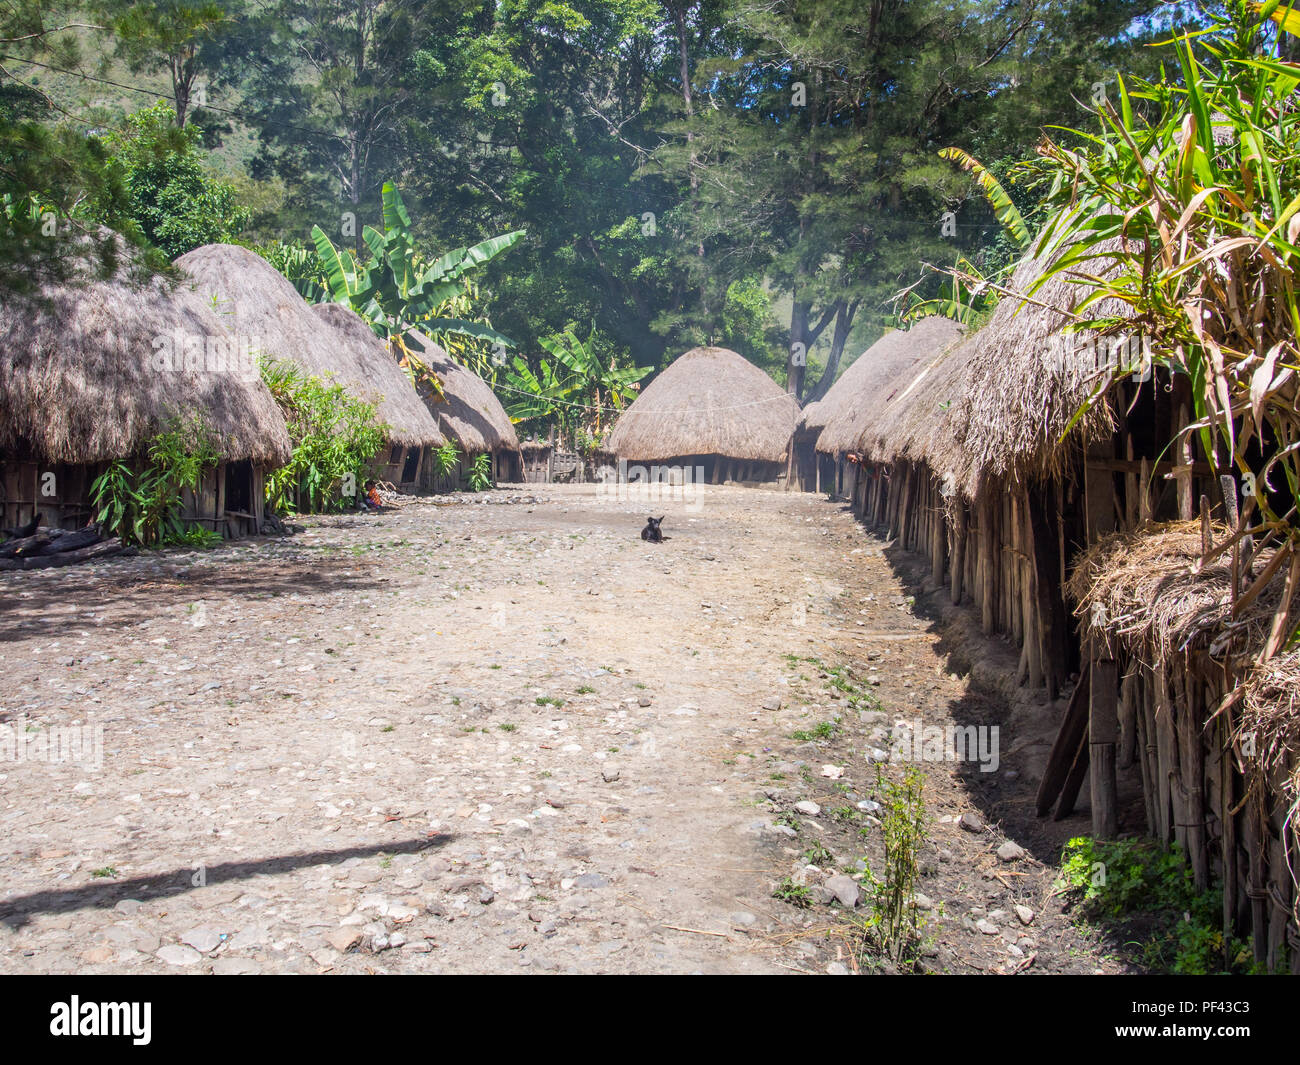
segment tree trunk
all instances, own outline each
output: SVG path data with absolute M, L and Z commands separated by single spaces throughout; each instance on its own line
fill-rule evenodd
M 824 371 L 817 383 L 804 398 L 805 403 L 816 402 L 823 398 L 835 381 L 842 356 L 861 300 L 856 299 L 849 303 L 840 302 L 835 319 L 831 351 Z

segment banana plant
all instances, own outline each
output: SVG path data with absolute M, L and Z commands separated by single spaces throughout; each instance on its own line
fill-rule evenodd
M 955 147 L 949 147 L 939 150 L 940 157 L 954 162 L 972 175 L 984 193 L 997 219 L 1020 248 L 1026 248 L 1031 241 L 1031 234 L 1023 217 L 1006 191 L 993 174 L 976 159 L 962 149 Z
M 471 274 L 524 237 L 522 229 L 500 235 L 473 246 L 457 249 L 431 260 L 417 248 L 411 230 L 411 221 L 399 192 L 392 182 L 385 182 L 382 192 L 382 231 L 366 225 L 361 235 L 371 257 L 361 263 L 349 249 L 338 249 L 319 226 L 312 227 L 312 238 L 321 267 L 327 298 L 348 305 L 360 315 L 387 345 L 413 380 L 426 379 L 441 393 L 440 382 L 419 355 L 425 349 L 415 330 L 438 338 L 456 336 L 488 344 L 499 350 L 515 345 L 486 322 L 446 315 L 443 309 L 464 304 L 465 287 Z
M 928 316 L 943 316 L 972 328 L 982 324 L 990 316 L 998 301 L 998 291 L 973 263 L 963 256 L 959 256 L 955 264 L 942 281 L 937 295 L 928 299 L 921 299 L 914 293 L 915 285 L 901 293 L 904 305 L 899 319 L 904 322 L 912 322 Z
M 512 421 L 519 422 L 548 418 L 556 421 L 563 435 L 576 437 L 579 432 L 592 440 L 600 441 L 602 433 L 602 415 L 608 411 L 622 409 L 638 388 L 637 382 L 651 371 L 650 367 L 620 367 L 613 357 L 606 362 L 595 350 L 594 333 L 584 342 L 570 329 L 538 340 L 548 357 L 540 358 L 537 373 L 518 355 L 507 373 L 507 386 L 516 396 L 507 409 Z

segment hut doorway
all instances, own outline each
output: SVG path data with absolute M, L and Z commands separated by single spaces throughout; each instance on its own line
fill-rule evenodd
M 225 510 L 251 514 L 254 510 L 252 491 L 253 473 L 251 460 L 238 460 L 226 464 L 225 477 Z
M 421 452 L 420 448 L 414 447 L 408 449 L 402 471 L 401 478 L 401 483 L 406 484 L 414 482 L 417 476 Z

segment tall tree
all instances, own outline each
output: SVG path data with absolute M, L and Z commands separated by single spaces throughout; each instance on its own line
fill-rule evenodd
M 708 209 L 681 215 L 691 238 L 718 245 L 711 261 L 762 270 L 773 284 L 790 295 L 787 387 L 794 395 L 818 398 L 832 382 L 860 311 L 879 314 L 888 295 L 907 283 L 921 262 L 951 258 L 952 251 L 989 235 L 970 231 L 953 239 L 940 221 L 946 210 L 962 207 L 970 194 L 969 181 L 935 155 L 951 143 L 994 145 L 999 157 L 1028 155 L 1042 122 L 1073 108 L 1071 93 L 1110 76 L 1114 54 L 1138 47 L 1129 29 L 1155 0 L 1070 0 L 1050 6 L 1039 0 L 1016 0 L 995 6 L 970 0 L 782 0 L 766 3 L 738 0 L 730 13 L 750 38 L 738 61 L 719 61 L 709 81 L 708 100 L 692 114 L 691 157 L 711 200 Z M 805 380 L 808 355 L 824 334 L 831 338 L 825 370 L 810 386 Z M 1066 59 L 1044 59 L 1064 43 Z
M 363 206 L 376 205 L 383 181 L 400 173 L 397 151 L 403 124 L 411 115 L 413 58 L 428 38 L 436 5 L 420 0 L 276 0 L 266 48 L 269 58 L 250 81 L 249 94 L 258 112 L 262 150 L 255 173 L 277 172 L 309 193 L 305 198 L 319 207 L 340 201 L 350 209 L 353 223 L 343 233 L 359 249 L 360 235 L 355 220 Z
M 197 108 L 204 106 L 208 95 L 237 80 L 248 42 L 238 34 L 241 24 L 247 21 L 249 14 L 245 0 L 152 0 L 124 3 L 119 0 L 95 0 L 95 10 L 114 35 L 116 53 L 133 73 L 164 72 L 169 76 L 177 127 L 184 128 Z

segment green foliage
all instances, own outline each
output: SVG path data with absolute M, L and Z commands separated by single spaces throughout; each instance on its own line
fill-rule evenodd
M 889 781 L 877 767 L 877 796 L 882 808 L 880 816 L 885 855 L 883 880 L 868 872 L 874 910 L 867 922 L 880 950 L 897 965 L 906 959 L 919 941 L 920 917 L 914 902 L 919 871 L 920 851 L 926 837 L 926 817 L 923 800 L 923 775 L 917 767 L 908 765 L 900 782 Z
M 451 441 L 447 441 L 433 452 L 433 458 L 438 474 L 445 477 L 451 473 L 457 468 L 460 456 L 459 451 L 455 443 Z
M 832 721 L 825 721 L 820 723 L 813 730 L 797 730 L 791 734 L 791 738 L 797 741 L 806 742 L 833 739 L 838 729 L 836 723 Z
M 971 173 L 986 197 L 998 221 L 1008 232 L 1019 247 L 1024 248 L 1030 243 L 1031 235 L 1020 212 L 1011 198 L 992 172 L 970 154 L 955 146 L 939 150 L 940 157 L 955 162 L 964 170 Z
M 989 319 L 998 302 L 997 291 L 968 259 L 959 256 L 953 268 L 942 275 L 937 293 L 925 299 L 917 293 L 925 279 L 900 293 L 896 298 L 900 323 L 906 324 L 928 316 L 942 316 L 964 324 L 970 329 L 976 329 Z
M 1087 837 L 1069 839 L 1062 853 L 1060 882 L 1081 907 L 1081 915 L 1089 921 L 1112 927 L 1127 941 L 1137 943 L 1143 964 L 1156 971 L 1193 975 L 1254 971 L 1253 957 L 1247 944 L 1222 934 L 1222 892 L 1197 890 L 1190 868 L 1177 844 L 1167 849 L 1150 839 L 1095 840 Z
M 219 539 L 206 530 L 186 527 L 181 518 L 184 489 L 196 489 L 204 473 L 219 464 L 220 456 L 208 430 L 199 422 L 178 421 L 150 440 L 145 463 L 140 467 L 121 460 L 113 462 L 91 485 L 91 499 L 97 510 L 96 519 L 108 534 L 119 536 L 124 543 L 146 545 L 179 543 L 194 546 L 206 546 Z
M 473 459 L 468 476 L 468 486 L 473 493 L 487 490 L 493 487 L 493 482 L 491 476 L 491 455 L 487 453 L 479 453 Z
M 834 861 L 834 855 L 819 841 L 815 841 L 806 848 L 803 854 L 804 862 L 824 867 L 830 867 Z
M 772 892 L 772 897 L 800 909 L 806 909 L 811 908 L 812 904 L 811 892 L 807 887 L 797 884 L 789 877 L 784 877 Z
M 172 106 L 178 125 L 185 125 L 195 107 L 202 107 L 207 94 L 230 81 L 244 49 L 234 42 L 239 26 L 248 24 L 248 14 L 241 0 L 148 0 L 142 3 L 119 0 L 92 0 L 88 5 L 113 32 L 116 54 L 132 72 L 165 72 L 171 80 Z
M 149 241 L 171 259 L 204 244 L 230 242 L 248 221 L 249 211 L 236 203 L 233 186 L 214 177 L 205 167 L 199 129 L 193 127 L 177 128 L 172 110 L 164 103 L 128 116 L 123 130 L 105 135 L 112 166 L 126 191 L 128 213 Z M 112 220 L 109 206 L 96 205 L 95 214 L 107 224 Z
M 1300 495 L 1300 340 L 1300 296 L 1293 281 L 1300 264 L 1300 64 L 1285 58 L 1295 40 L 1273 30 L 1269 17 L 1281 9 L 1272 2 L 1258 10 L 1236 2 L 1192 33 L 1175 37 L 1164 50 L 1172 64 L 1157 79 L 1120 78 L 1116 102 L 1102 101 L 1092 130 L 1070 130 L 1043 145 L 1036 172 L 1054 214 L 1037 247 L 1059 256 L 1030 291 L 1055 278 L 1078 284 L 1075 328 L 1097 329 L 1103 336 L 1143 336 L 1155 365 L 1190 376 L 1195 417 L 1189 431 L 1198 435 L 1206 458 L 1245 484 L 1244 526 L 1254 522 L 1253 534 L 1280 543 L 1278 564 L 1291 559 L 1292 591 L 1280 602 L 1264 658 L 1278 651 L 1294 628 L 1293 589 L 1300 570 L 1300 524 L 1293 501 Z M 1116 380 L 1140 367 L 1128 365 L 1101 371 L 1075 420 L 1110 391 Z M 1249 446 L 1263 442 L 1268 453 L 1260 470 L 1247 464 Z M 1107 268 L 1086 276 L 1080 265 L 1100 252 Z M 1109 297 L 1120 302 L 1122 314 L 1097 314 L 1095 305 Z M 1116 249 L 1100 247 L 1122 237 Z
M 631 400 L 641 378 L 650 372 L 650 367 L 619 367 L 617 355 L 602 350 L 603 340 L 593 327 L 584 343 L 570 327 L 561 333 L 540 339 L 539 343 L 551 358 L 540 358 L 536 373 L 521 356 L 516 357 L 504 376 L 513 394 L 505 407 L 513 422 L 553 421 L 560 429 L 562 439 L 585 445 L 584 452 L 600 442 L 609 422 L 601 416 L 609 410 L 620 410 Z
M 732 349 L 779 380 L 784 371 L 786 358 L 781 331 L 775 317 L 772 295 L 757 278 L 745 277 L 731 282 L 726 289 L 721 314 L 721 345 Z
M 101 206 L 100 220 L 126 235 L 130 244 L 142 243 L 127 211 L 126 194 L 119 177 L 109 166 L 104 144 L 90 135 L 40 87 L 40 79 L 24 61 L 74 69 L 85 61 L 80 37 L 68 27 L 78 21 L 78 4 L 64 0 L 12 0 L 0 6 L 0 46 L 7 58 L 0 72 L 0 290 L 27 290 L 44 281 L 60 281 L 88 266 L 100 275 L 109 276 L 118 264 L 118 243 L 89 224 L 85 204 L 93 201 Z M 162 265 L 161 256 L 150 260 L 153 267 Z
M 436 377 L 418 357 L 424 345 L 407 331 L 416 328 L 436 339 L 447 335 L 462 336 L 503 349 L 514 343 L 485 323 L 456 318 L 441 313 L 447 305 L 464 298 L 468 276 L 519 241 L 524 235 L 522 230 L 506 233 L 470 247 L 459 248 L 431 260 L 418 250 L 402 196 L 390 181 L 383 186 L 383 230 L 365 226 L 362 235 L 371 257 L 361 261 L 349 250 L 337 248 L 320 226 L 313 226 L 312 235 L 329 299 L 351 306 L 401 358 L 413 378 L 423 378 L 436 383 Z
M 352 396 L 338 383 L 307 374 L 286 361 L 262 360 L 261 375 L 285 417 L 293 449 L 289 463 L 267 475 L 267 502 L 276 510 L 296 508 L 316 512 L 354 507 L 364 484 L 372 475 L 374 457 L 385 447 L 391 429 L 378 419 L 375 406 Z

